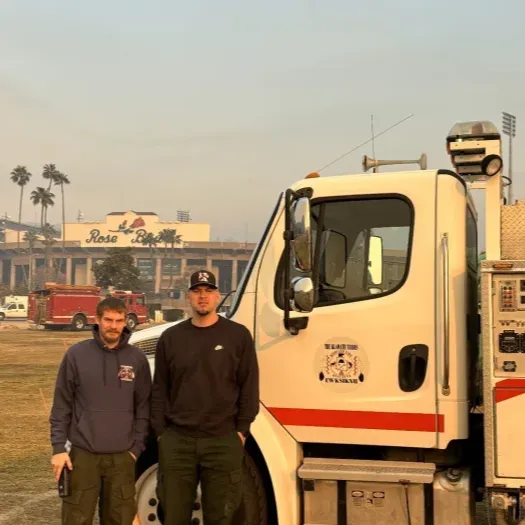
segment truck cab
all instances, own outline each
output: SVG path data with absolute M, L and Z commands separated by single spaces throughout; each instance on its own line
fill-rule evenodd
M 138 324 L 145 323 L 149 317 L 148 309 L 146 305 L 146 299 L 145 295 L 146 294 L 128 291 L 114 291 L 111 295 L 122 300 L 125 304 L 128 310 L 127 326 L 132 331 Z
M 266 502 L 249 511 L 266 515 L 270 523 L 300 525 L 300 515 L 306 513 L 304 523 L 339 524 L 337 516 L 344 512 L 350 521 L 361 518 L 351 494 L 340 505 L 341 491 L 374 491 L 358 473 L 368 470 L 388 504 L 383 512 L 404 512 L 400 505 L 403 487 L 387 484 L 386 467 L 411 484 L 414 523 L 424 519 L 425 491 L 435 483 L 446 483 L 447 468 L 465 466 L 470 434 L 470 411 L 477 403 L 476 368 L 478 362 L 477 325 L 477 212 L 464 180 L 449 169 L 305 178 L 282 194 L 227 311 L 221 314 L 247 326 L 254 337 L 260 369 L 261 408 L 247 445 L 247 491 L 263 488 Z M 139 508 L 151 511 L 154 459 L 148 455 L 139 484 Z M 148 351 L 153 369 L 154 343 L 166 325 L 135 333 L 130 342 Z M 470 469 L 465 469 L 457 494 L 464 496 L 470 491 Z M 253 493 L 245 495 L 246 501 L 259 501 Z M 447 521 L 437 516 L 434 522 L 438 525 Z

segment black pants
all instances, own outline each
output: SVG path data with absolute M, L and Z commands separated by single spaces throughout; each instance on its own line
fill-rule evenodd
M 100 507 L 101 525 L 131 525 L 136 514 L 135 495 L 135 462 L 128 451 L 116 454 L 93 454 L 73 446 L 70 455 L 73 466 L 71 474 L 71 495 L 63 499 L 62 506 L 62 525 L 92 525 L 98 501 L 100 495 Z
M 169 428 L 159 439 L 159 464 L 157 494 L 164 512 L 164 525 L 190 525 L 198 483 L 201 484 L 204 525 L 232 525 L 233 518 L 240 507 L 242 496 L 242 467 L 244 455 L 244 448 L 241 440 L 236 431 L 220 437 L 195 438 L 184 435 Z

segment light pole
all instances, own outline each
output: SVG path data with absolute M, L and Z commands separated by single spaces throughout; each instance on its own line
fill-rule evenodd
M 509 137 L 509 150 L 508 173 L 509 182 L 508 191 L 508 204 L 511 205 L 513 199 L 512 176 L 512 143 L 513 139 L 516 135 L 516 117 L 506 112 L 502 112 L 502 127 L 503 133 Z

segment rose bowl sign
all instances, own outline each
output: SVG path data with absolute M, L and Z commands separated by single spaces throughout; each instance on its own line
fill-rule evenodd
M 96 228 L 89 231 L 90 236 L 84 241 L 88 244 L 117 244 L 119 237 L 115 234 L 131 235 L 130 244 L 148 244 L 155 245 L 163 242 L 163 238 L 160 233 L 154 234 L 145 230 L 146 222 L 142 217 L 138 217 L 129 225 L 127 219 L 120 223 L 116 230 L 108 230 L 110 233 L 106 235 L 101 234 L 100 229 Z M 174 245 L 181 243 L 180 235 L 176 235 L 176 229 L 174 235 L 175 238 Z
M 170 222 L 162 222 L 156 214 L 150 212 L 136 213 L 131 211 L 123 213 L 117 212 L 106 215 L 106 222 L 78 223 L 72 223 L 66 224 L 66 239 L 70 241 L 79 241 L 81 245 L 88 247 L 161 247 L 166 244 L 170 247 L 181 247 L 183 241 L 209 242 L 210 234 L 209 224 Z M 161 232 L 168 230 L 166 238 Z

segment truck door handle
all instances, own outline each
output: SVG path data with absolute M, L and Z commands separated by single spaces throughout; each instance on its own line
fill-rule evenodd
M 442 394 L 446 396 L 450 395 L 451 390 L 450 389 L 450 311 L 449 266 L 448 234 L 444 233 L 442 237 L 443 259 L 443 328 L 444 332 L 443 347 L 443 377 Z
M 404 347 L 399 353 L 398 374 L 399 387 L 405 392 L 412 392 L 418 390 L 423 384 L 425 380 L 427 368 L 429 351 L 428 346 L 421 344 L 415 344 Z

